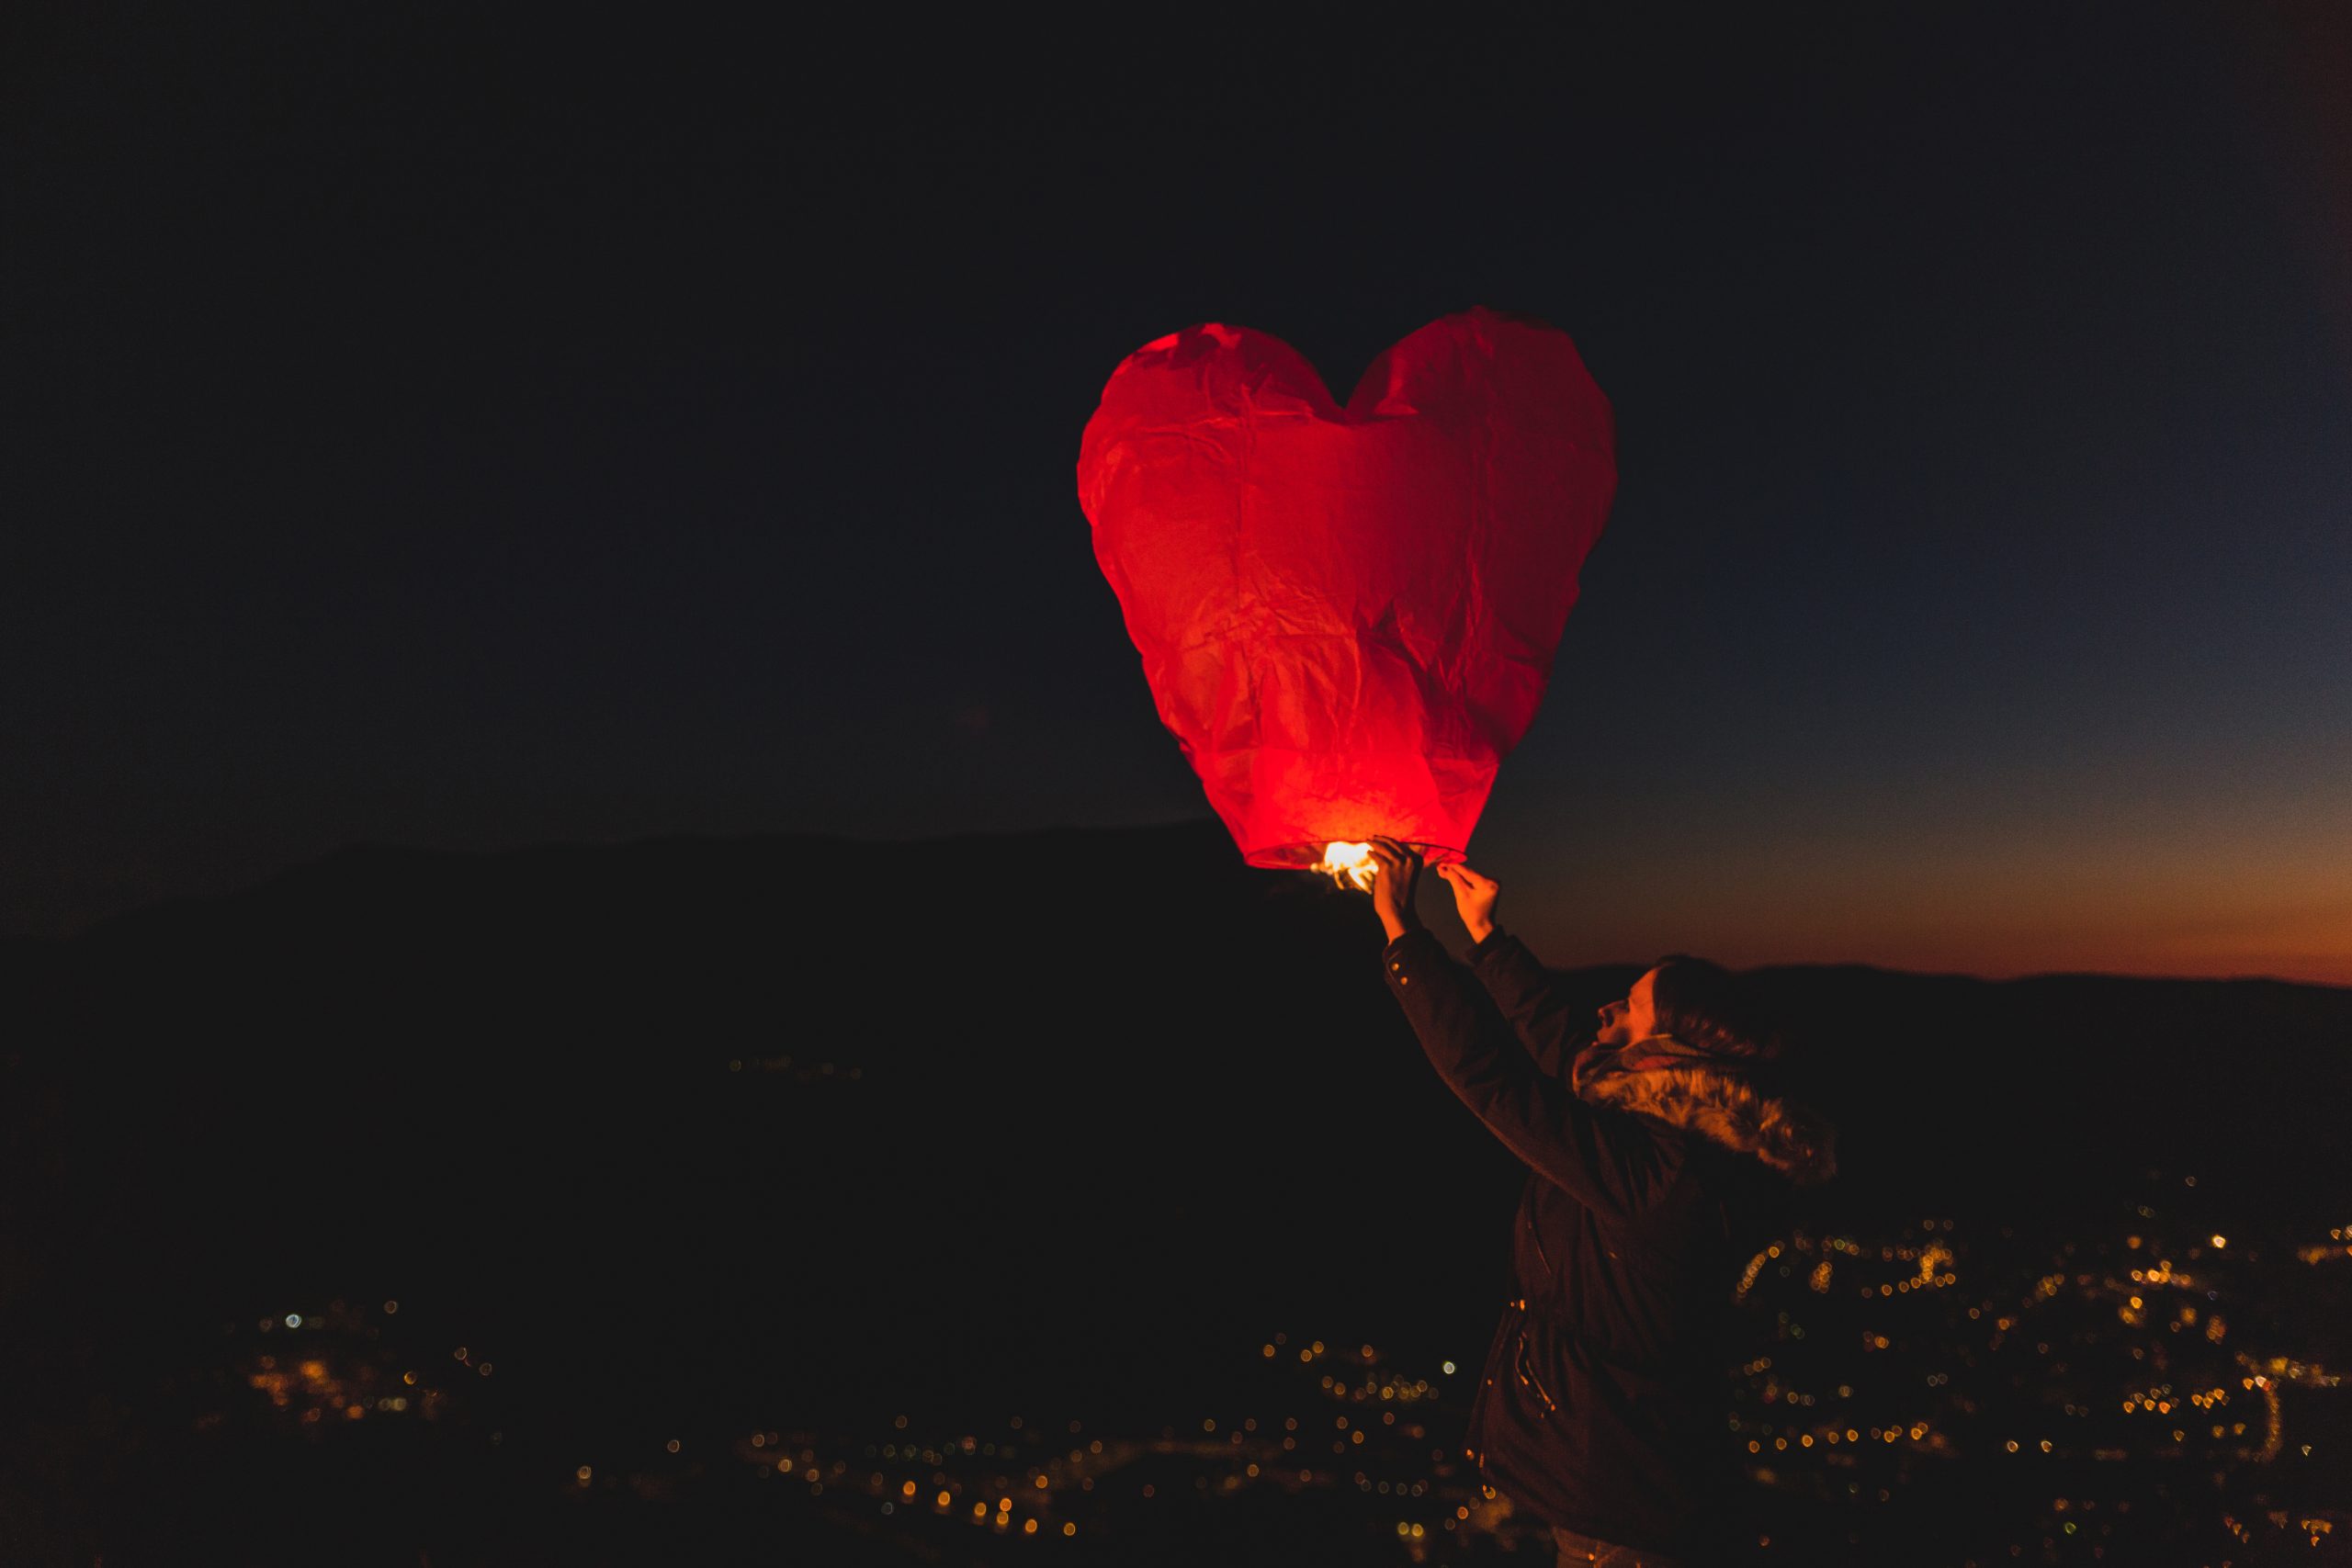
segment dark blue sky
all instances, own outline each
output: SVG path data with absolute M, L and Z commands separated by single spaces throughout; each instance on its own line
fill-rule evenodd
M 1736 962 L 1852 958 L 1925 968 L 2270 972 L 2352 980 L 2352 211 L 2346 118 L 2324 86 L 2352 61 L 2331 7 L 1957 8 L 1586 28 L 1537 11 L 1521 26 L 1198 14 L 1080 39 L 997 18 L 756 29 L 397 7 L 77 8 L 12 40 L 0 96 L 0 931 L 62 931 L 155 897 L 230 888 L 356 840 L 485 846 L 680 831 L 819 830 L 889 836 L 1198 816 L 1201 795 L 1155 716 L 1073 494 L 1078 435 L 1110 368 L 1145 340 L 1208 319 L 1283 334 L 1344 391 L 1388 342 L 1473 302 L 1532 312 L 1568 329 L 1618 411 L 1623 485 L 1533 732 L 1506 766 L 1473 855 L 1507 881 L 1507 913 L 1559 962 L 1705 950 Z

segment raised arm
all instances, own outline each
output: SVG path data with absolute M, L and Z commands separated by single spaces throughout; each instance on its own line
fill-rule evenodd
M 1384 974 L 1430 1062 L 1459 1100 L 1521 1161 L 1603 1217 L 1623 1217 L 1645 1209 L 1673 1174 L 1663 1168 L 1661 1148 L 1636 1120 L 1598 1110 L 1574 1096 L 1564 1077 L 1540 1070 L 1534 1058 L 1488 1024 L 1468 974 L 1411 915 L 1410 887 L 1419 857 L 1375 840 L 1383 875 L 1374 891 L 1375 907 L 1391 939 L 1383 958 Z
M 1584 1011 L 1566 996 L 1559 981 L 1521 942 L 1497 927 L 1499 882 L 1464 865 L 1447 864 L 1434 868 L 1453 891 L 1458 913 L 1474 942 L 1473 970 L 1542 1071 L 1566 1079 L 1577 1051 L 1593 1037 Z
M 1590 1014 L 1566 994 L 1567 987 L 1515 937 L 1498 930 L 1479 944 L 1473 953 L 1473 971 L 1538 1066 L 1546 1075 L 1567 1080 L 1576 1054 L 1594 1038 Z

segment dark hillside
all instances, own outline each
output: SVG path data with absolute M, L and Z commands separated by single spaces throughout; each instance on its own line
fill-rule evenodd
M 1235 1356 L 1282 1329 L 1381 1337 L 1402 1355 L 1474 1357 L 1491 1326 L 1517 1171 L 1433 1078 L 1378 979 L 1378 931 L 1361 896 L 1238 865 L 1220 830 L 1210 825 L 901 844 L 792 839 L 664 841 L 478 856 L 355 849 L 228 899 L 145 910 L 62 943 L 15 948 L 0 1325 L 25 1352 L 9 1374 L 34 1451 L 97 1476 L 223 1328 L 331 1298 L 391 1300 L 457 1343 L 497 1348 L 507 1440 L 559 1447 L 695 1418 L 742 1428 L 787 1408 L 813 1424 L 909 1407 L 972 1422 L 1011 1407 L 1144 1416 L 1227 1375 Z M 1772 971 L 1781 1010 L 1811 1045 L 1810 1083 L 1844 1127 L 1845 1177 L 1812 1205 L 1820 1223 L 1862 1226 L 1938 1213 L 1994 1225 L 2067 1223 L 2161 1171 L 2196 1176 L 2268 1224 L 2341 1214 L 2348 1156 L 2328 1124 L 2352 1089 L 2352 992 L 2278 984 L 2049 977 L 2002 984 L 1840 967 Z M 1566 976 L 1597 1006 L 1633 977 L 1621 966 Z

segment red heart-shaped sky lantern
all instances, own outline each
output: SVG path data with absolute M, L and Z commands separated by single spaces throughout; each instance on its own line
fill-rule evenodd
M 1532 319 L 1477 309 L 1441 319 L 1396 343 L 1366 371 L 1343 410 L 1304 358 L 1278 338 L 1246 329 L 1205 324 L 1147 344 L 1116 368 L 1083 435 L 1077 478 L 1099 562 L 1118 598 L 1160 714 L 1251 865 L 1311 867 L 1330 845 L 1384 834 L 1423 846 L 1433 862 L 1461 860 L 1500 763 L 1534 717 L 1587 554 L 1601 532 L 1616 483 L 1612 412 L 1566 333 Z

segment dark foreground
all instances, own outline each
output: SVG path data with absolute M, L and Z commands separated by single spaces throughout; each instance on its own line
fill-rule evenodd
M 1494 1314 L 1516 1173 L 1431 1077 L 1380 986 L 1361 901 L 1237 865 L 1213 829 L 898 846 L 777 840 L 537 852 L 486 860 L 358 851 L 223 904 L 153 910 L 63 945 L 0 950 L 11 1010 L 0 1236 L 0 1562 L 1386 1562 L 1544 1555 L 1457 1459 L 1464 1411 Z M 2352 1174 L 2338 1127 L 2352 1079 L 2352 994 L 2312 987 L 2052 978 L 2000 985 L 1852 970 L 1789 970 L 1775 979 L 1816 1046 L 1815 1092 L 1845 1124 L 1845 1170 L 1744 1281 L 1725 1440 L 1748 1459 L 1751 1489 L 1724 1502 L 1764 1562 L 2235 1563 L 2352 1561 Z M 984 887 L 990 919 L 947 927 L 918 888 Z M 1579 974 L 1598 1002 L 1631 974 Z

